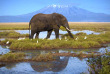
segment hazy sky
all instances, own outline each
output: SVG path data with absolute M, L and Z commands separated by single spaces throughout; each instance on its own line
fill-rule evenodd
M 110 0 L 0 0 L 0 16 L 7 15 L 19 15 L 33 12 L 38 10 L 46 6 L 54 4 L 69 5 L 70 5 L 70 4 L 81 8 L 86 9 L 93 12 L 102 13 L 110 14 Z

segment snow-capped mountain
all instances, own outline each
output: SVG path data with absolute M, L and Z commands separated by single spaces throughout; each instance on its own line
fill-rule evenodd
M 39 10 L 34 12 L 22 15 L 16 16 L 0 16 L 0 22 L 29 22 L 33 15 L 40 13 L 48 14 L 55 13 L 59 13 L 64 15 L 68 20 L 68 21 L 77 22 L 110 22 L 110 15 L 109 15 L 102 13 L 95 13 L 81 8 L 71 5 L 58 5 L 52 4 L 54 5 L 50 5 Z

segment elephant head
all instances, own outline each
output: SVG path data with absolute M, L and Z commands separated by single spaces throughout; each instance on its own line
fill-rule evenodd
M 71 38 L 74 38 L 72 34 L 71 35 L 71 30 L 70 30 L 68 22 L 66 18 L 66 17 L 63 16 L 63 15 L 56 13 L 51 14 L 53 15 L 53 19 L 55 20 L 55 25 L 56 23 L 59 28 L 61 27 L 59 26 L 62 26 L 66 29 L 68 33 Z

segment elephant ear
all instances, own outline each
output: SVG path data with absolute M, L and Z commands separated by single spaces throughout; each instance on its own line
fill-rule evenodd
M 59 28 L 60 26 L 60 18 L 59 18 L 57 13 L 53 13 L 52 15 L 53 21 L 54 19 L 55 25 L 57 25 Z

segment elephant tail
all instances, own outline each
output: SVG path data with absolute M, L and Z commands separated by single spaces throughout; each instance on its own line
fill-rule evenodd
M 29 39 L 31 37 L 30 33 L 30 29 L 31 23 L 29 23 Z

